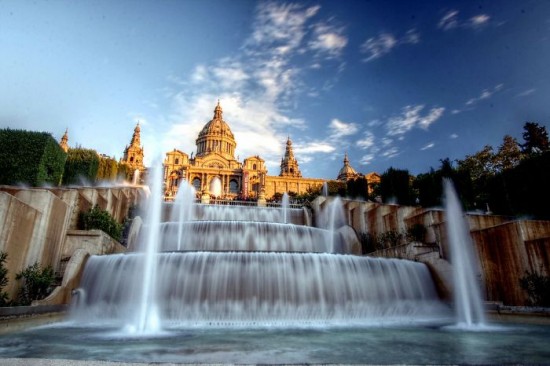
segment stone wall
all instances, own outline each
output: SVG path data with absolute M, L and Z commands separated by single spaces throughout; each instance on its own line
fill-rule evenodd
M 13 186 L 0 186 L 0 250 L 7 253 L 8 284 L 5 289 L 12 298 L 16 294 L 18 285 L 14 276 L 28 266 L 38 261 L 42 267 L 52 266 L 55 272 L 63 272 L 63 265 L 76 249 L 85 248 L 92 254 L 103 254 L 121 251 L 120 247 L 108 242 L 105 234 L 82 235 L 77 239 L 73 230 L 77 228 L 79 214 L 97 204 L 108 212 L 121 224 L 124 220 L 130 207 L 139 203 L 146 195 L 142 187 L 125 186 L 104 188 L 88 187 L 62 188 L 29 188 Z
M 488 301 L 502 302 L 507 305 L 527 306 L 527 293 L 520 287 L 519 280 L 528 271 L 537 272 L 543 275 L 550 275 L 550 221 L 516 220 L 507 216 L 472 214 L 465 214 L 480 262 L 478 276 L 482 284 L 482 291 Z M 405 232 L 415 224 L 423 224 L 427 229 L 425 243 L 409 243 L 405 240 L 398 246 L 377 251 L 368 255 L 376 256 L 408 259 L 426 263 L 430 268 L 439 282 L 440 289 L 447 297 L 452 290 L 449 255 L 449 247 L 445 224 L 446 220 L 444 209 L 426 209 L 419 207 L 388 205 L 370 202 L 343 200 L 346 222 L 358 232 L 369 232 L 375 236 L 390 231 Z M 333 197 L 318 197 L 312 205 L 316 218 Z

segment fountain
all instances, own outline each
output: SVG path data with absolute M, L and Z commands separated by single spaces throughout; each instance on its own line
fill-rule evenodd
M 0 337 L 0 357 L 8 357 L 96 360 L 154 363 L 328 363 L 369 364 L 546 363 L 550 361 L 547 345 L 550 340 L 550 327 L 523 325 L 481 329 L 475 332 L 448 326 L 456 322 L 451 308 L 439 299 L 428 268 L 422 263 L 396 259 L 372 258 L 352 255 L 337 230 L 341 209 L 327 205 L 324 226 L 316 227 L 305 226 L 298 209 L 265 208 L 206 205 L 196 204 L 194 192 L 181 184 L 175 203 L 161 203 L 159 187 L 152 187 L 147 228 L 139 237 L 147 246 L 140 252 L 103 256 L 92 256 L 87 263 L 69 319 L 65 322 Z M 339 198 L 331 202 L 336 206 Z
M 470 235 L 468 226 L 465 221 L 460 202 L 451 180 L 445 178 L 444 183 L 446 218 L 446 226 L 451 254 L 451 260 L 453 267 L 453 281 L 454 303 L 457 321 L 457 326 L 469 329 L 482 326 L 486 324 L 480 287 L 476 277 L 479 268 L 478 261 Z
M 222 194 L 222 186 L 221 181 L 219 177 L 214 177 L 211 182 L 210 185 L 210 194 L 216 198 L 220 198 Z
M 133 171 L 132 185 L 139 185 L 140 183 L 140 173 L 139 169 L 137 169 Z
M 282 197 L 281 208 L 283 212 L 283 223 L 288 223 L 288 217 L 289 201 L 289 197 L 287 192 L 284 192 L 284 193 Z

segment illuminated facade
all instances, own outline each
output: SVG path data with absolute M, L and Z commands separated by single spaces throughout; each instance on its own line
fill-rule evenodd
M 182 151 L 175 149 L 166 153 L 164 167 L 165 199 L 173 200 L 182 181 L 187 181 L 195 187 L 198 195 L 205 192 L 212 193 L 212 181 L 217 177 L 221 182 L 221 193 L 219 198 L 230 199 L 254 199 L 263 194 L 268 199 L 272 197 L 277 193 L 292 192 L 299 194 L 305 193 L 310 189 L 319 189 L 327 179 L 307 178 L 302 177 L 298 162 L 293 153 L 292 142 L 288 137 L 286 144 L 285 153 L 281 160 L 279 176 L 269 176 L 264 159 L 256 155 L 247 158 L 241 163 L 235 158 L 236 142 L 233 134 L 228 124 L 224 121 L 222 108 L 218 102 L 214 110 L 214 117 L 203 127 L 196 140 L 196 156 L 189 155 Z M 342 172 L 348 172 L 346 176 L 359 175 L 350 165 L 346 155 L 344 165 L 337 179 L 343 178 Z

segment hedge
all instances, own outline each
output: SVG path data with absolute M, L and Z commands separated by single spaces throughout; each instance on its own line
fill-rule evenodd
M 27 184 L 31 186 L 54 185 L 59 185 L 61 180 L 67 155 L 60 147 L 57 141 L 53 138 L 51 134 L 44 132 L 34 132 L 22 130 L 13 130 L 8 128 L 0 130 L 0 184 L 10 185 L 21 184 Z
M 92 184 L 96 179 L 100 162 L 100 158 L 95 150 L 79 148 L 69 149 L 67 160 L 65 164 L 65 169 L 63 175 L 63 184 L 67 185 L 70 184 L 80 184 L 85 183 Z

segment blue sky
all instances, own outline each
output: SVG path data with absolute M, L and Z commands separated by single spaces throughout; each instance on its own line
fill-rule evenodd
M 190 154 L 195 151 L 195 139 L 202 126 L 211 119 L 216 102 L 220 98 L 225 118 L 235 134 L 239 159 L 258 154 L 267 161 L 270 175 L 278 175 L 287 135 L 293 140 L 296 156 L 305 177 L 336 178 L 346 151 L 353 167 L 360 172 L 383 172 L 391 166 L 419 174 L 439 165 L 440 158 L 461 159 L 488 144 L 497 147 L 506 133 L 520 139 L 524 122 L 533 121 L 549 128 L 550 62 L 550 1 L 312 1 L 296 2 L 180 0 L 142 1 L 48 1 L 0 0 L 0 126 L 50 132 L 58 140 L 68 127 L 70 145 L 95 149 L 118 159 L 129 142 L 136 122 L 140 121 L 147 165 L 174 147 Z

